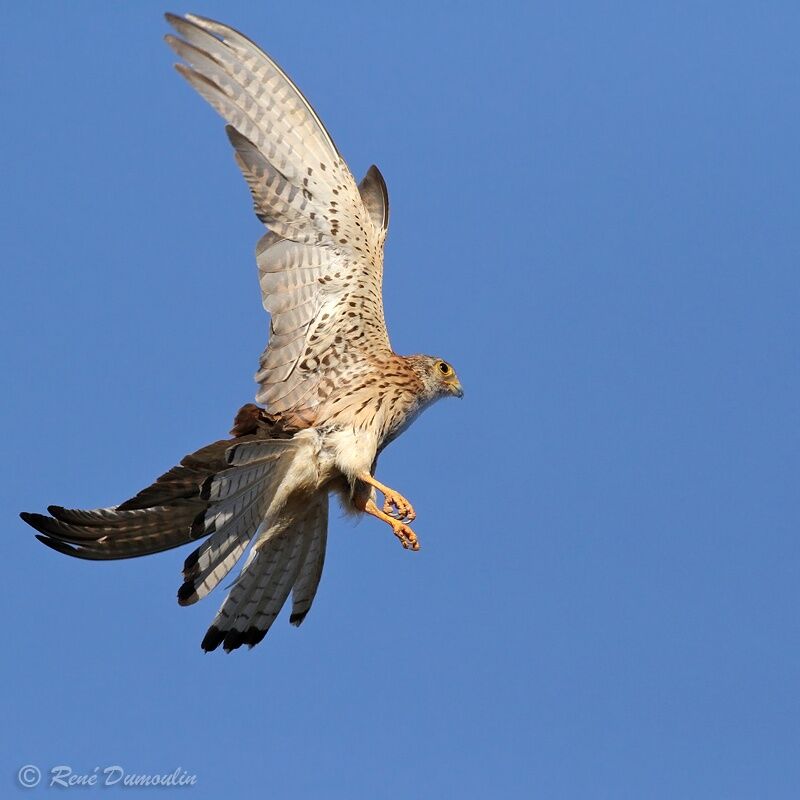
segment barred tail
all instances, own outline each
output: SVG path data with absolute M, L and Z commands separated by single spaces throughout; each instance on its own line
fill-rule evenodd
M 239 559 L 267 514 L 271 503 L 291 464 L 295 453 L 294 443 L 290 441 L 270 440 L 250 442 L 230 448 L 227 454 L 229 467 L 206 480 L 200 494 L 210 502 L 203 516 L 195 521 L 195 527 L 211 536 L 186 558 L 183 571 L 184 582 L 177 592 L 180 605 L 190 605 L 207 595 L 227 574 Z
M 259 643 L 266 635 L 290 594 L 294 588 L 294 604 L 291 622 L 299 624 L 310 609 L 321 575 L 327 530 L 328 500 L 327 493 L 323 492 L 314 497 L 295 513 L 284 514 L 272 524 L 268 520 L 259 532 L 258 540 L 240 574 L 201 643 L 205 651 L 215 650 L 221 644 L 228 653 L 244 644 L 251 647 Z
M 49 515 L 22 512 L 21 518 L 39 532 L 38 539 L 53 549 L 73 557 L 95 560 L 111 560 L 143 556 L 206 538 L 185 560 L 178 600 L 181 605 L 190 605 L 205 596 L 229 573 L 256 534 L 256 543 L 245 565 L 203 641 L 204 650 L 213 650 L 223 643 L 226 651 L 261 641 L 293 590 L 292 624 L 299 625 L 309 611 L 320 580 L 326 547 L 328 511 L 327 490 L 308 496 L 294 497 L 286 479 L 291 468 L 293 483 L 298 480 L 297 466 L 306 462 L 295 460 L 303 444 L 294 430 L 252 404 L 244 407 L 237 416 L 232 439 L 218 441 L 191 454 L 137 495 L 117 506 L 88 510 L 49 506 Z

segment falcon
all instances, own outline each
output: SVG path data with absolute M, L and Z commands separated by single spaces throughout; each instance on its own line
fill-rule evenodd
M 321 121 L 305 97 L 271 57 L 235 29 L 198 15 L 165 15 L 176 34 L 165 39 L 182 61 L 175 68 L 227 122 L 225 129 L 253 198 L 255 213 L 268 230 L 255 247 L 263 304 L 270 317 L 269 339 L 256 374 L 257 399 L 238 411 L 230 437 L 197 450 L 133 497 L 116 506 L 87 510 L 50 506 L 48 515 L 23 512 L 20 517 L 38 531 L 38 540 L 67 556 L 100 561 L 143 556 L 202 540 L 186 559 L 177 602 L 189 606 L 207 595 L 225 577 L 252 543 L 243 567 L 202 641 L 203 651 L 254 646 L 263 639 L 291 593 L 291 624 L 300 625 L 310 610 L 321 577 L 327 542 L 329 496 L 338 495 L 346 510 L 376 518 L 387 525 L 405 549 L 419 550 L 419 542 L 410 524 L 417 516 L 409 500 L 375 478 L 378 455 L 427 407 L 440 398 L 464 395 L 453 367 L 442 358 L 424 355 L 401 356 L 392 351 L 385 323 L 382 300 L 383 252 L 389 217 L 387 185 L 374 165 L 358 185 Z

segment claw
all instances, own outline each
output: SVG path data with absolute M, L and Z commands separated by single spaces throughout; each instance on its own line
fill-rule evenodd
M 386 503 L 383 508 L 384 512 L 389 516 L 401 522 L 410 522 L 411 520 L 403 513 L 395 508 L 392 504 Z
M 398 493 L 389 491 L 384 494 L 385 500 L 383 507 L 383 511 L 390 516 L 403 522 L 411 522 L 416 518 L 416 514 L 411 504 L 408 500 Z
M 359 479 L 379 490 L 384 496 L 383 510 L 378 509 L 372 497 L 355 497 L 356 507 L 390 525 L 394 534 L 400 541 L 404 548 L 416 551 L 421 549 L 416 535 L 408 524 L 416 518 L 416 514 L 410 502 L 398 493 L 378 482 L 370 475 L 359 475 Z
M 395 535 L 400 541 L 404 549 L 410 549 L 417 552 L 420 548 L 420 545 L 416 535 L 412 529 L 407 525 L 401 522 L 392 523 L 392 528 Z

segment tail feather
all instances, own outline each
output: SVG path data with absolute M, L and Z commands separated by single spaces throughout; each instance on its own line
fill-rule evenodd
M 242 441 L 237 441 L 225 452 L 226 463 L 235 467 L 241 467 L 275 457 L 276 452 L 283 453 L 287 447 L 294 447 L 296 443 L 289 439 L 277 439 L 273 440 L 257 439 L 248 439 L 244 436 Z
M 304 617 L 310 607 L 323 565 L 320 550 L 324 550 L 327 526 L 327 494 L 322 494 L 291 514 L 287 514 L 257 537 L 257 543 L 204 638 L 202 646 L 207 652 L 222 645 L 228 653 L 244 644 L 252 647 L 263 639 L 294 588 L 298 591 L 297 582 L 302 579 L 299 597 L 303 600 L 299 611 Z
M 267 460 L 258 461 L 247 466 L 229 468 L 205 480 L 201 488 L 201 497 L 211 502 L 229 501 L 246 492 L 254 486 L 259 485 L 274 467 L 273 461 L 281 455 L 280 451 L 276 451 L 274 457 Z
M 290 538 L 285 547 L 286 557 L 282 559 L 279 568 L 275 569 L 268 584 L 248 616 L 243 643 L 253 647 L 264 638 L 286 602 L 301 568 L 310 537 L 306 531 L 302 531 Z
M 120 505 L 86 510 L 50 505 L 48 515 L 23 512 L 21 518 L 38 531 L 37 539 L 49 547 L 72 557 L 94 560 L 110 560 L 144 556 L 208 537 L 185 560 L 178 600 L 181 605 L 192 604 L 210 592 L 232 569 L 256 534 L 256 544 L 202 642 L 203 649 L 211 651 L 223 644 L 226 651 L 261 642 L 293 591 L 292 624 L 299 625 L 309 610 L 320 580 L 326 548 L 328 504 L 327 492 L 293 501 L 290 488 L 280 491 L 289 470 L 300 464 L 294 457 L 303 440 L 294 436 L 298 430 L 250 403 L 237 413 L 232 439 L 217 441 L 191 454 L 143 490 Z M 294 471 L 292 481 L 304 481 Z
M 260 630 L 256 625 L 259 609 L 266 601 L 277 607 L 264 630 L 264 636 L 272 621 L 283 606 L 291 589 L 291 583 L 296 575 L 298 550 L 302 549 L 302 537 L 283 534 L 280 542 L 276 542 L 275 556 L 270 558 L 271 547 L 266 547 L 264 551 L 267 561 L 252 589 L 238 606 L 232 626 L 224 642 L 224 648 L 228 651 L 245 644 L 255 643 Z
M 184 582 L 177 593 L 180 605 L 188 605 L 196 602 L 213 590 L 238 561 L 262 521 L 275 494 L 275 489 L 281 482 L 291 463 L 291 441 L 277 441 L 265 446 L 247 448 L 248 459 L 237 462 L 240 466 L 232 467 L 207 480 L 202 493 L 214 503 L 196 524 L 212 535 L 189 556 L 184 565 Z M 235 462 L 235 454 L 229 455 Z
M 203 571 L 189 577 L 185 577 L 183 584 L 179 587 L 177 595 L 179 604 L 183 606 L 192 605 L 207 595 L 219 584 L 235 565 L 249 544 L 251 537 L 249 533 L 243 536 L 233 536 L 226 539 L 223 546 L 216 549 L 214 560 L 208 564 Z M 193 556 L 196 550 L 189 558 Z
M 254 547 L 240 574 L 220 608 L 210 627 L 203 644 L 204 650 L 213 649 L 205 646 L 209 637 L 216 638 L 218 630 L 222 635 L 217 644 L 222 644 L 227 653 L 244 643 L 246 629 L 251 615 L 260 599 L 268 588 L 274 575 L 279 572 L 288 556 L 288 535 L 273 535 L 262 547 Z
M 210 534 L 236 524 L 246 513 L 255 507 L 265 512 L 270 497 L 264 497 L 264 490 L 271 482 L 269 474 L 258 482 L 249 486 L 232 497 L 210 504 L 202 519 L 197 520 L 198 529 L 202 527 L 205 535 Z M 256 530 L 252 528 L 251 534 Z
M 265 509 L 263 499 L 257 497 L 255 502 L 247 509 L 215 532 L 187 558 L 184 567 L 184 582 L 177 593 L 180 605 L 190 605 L 204 597 L 215 588 L 234 566 L 250 542 L 263 517 Z
M 314 507 L 309 517 L 309 529 L 306 534 L 307 546 L 292 593 L 293 603 L 290 618 L 291 625 L 299 626 L 308 614 L 316 594 L 320 581 L 325 560 L 328 520 L 328 498 L 323 496 Z

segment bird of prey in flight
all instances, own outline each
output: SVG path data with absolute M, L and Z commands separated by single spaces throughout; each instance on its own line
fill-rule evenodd
M 245 405 L 235 418 L 232 436 L 197 450 L 129 500 L 113 507 L 85 510 L 49 506 L 49 515 L 22 513 L 22 518 L 39 532 L 38 539 L 58 552 L 88 560 L 110 560 L 142 556 L 202 540 L 186 559 L 177 601 L 189 606 L 208 594 L 231 570 L 252 541 L 246 562 L 201 643 L 206 652 L 222 646 L 227 651 L 261 642 L 291 593 L 291 624 L 300 625 L 311 607 L 322 571 L 326 547 L 329 495 L 337 493 L 346 509 L 372 516 L 389 526 L 404 548 L 417 551 L 420 543 L 409 525 L 416 516 L 410 501 L 374 477 L 378 455 L 430 404 L 442 397 L 464 394 L 453 367 L 441 358 L 424 355 L 400 356 L 392 351 L 381 304 L 383 252 L 389 217 L 387 188 L 379 170 L 373 165 L 358 185 L 315 111 L 282 69 L 252 41 L 230 27 L 196 15 L 166 15 L 176 34 L 165 39 L 182 60 L 175 68 L 227 122 L 226 131 L 252 195 L 256 215 L 269 230 L 257 243 L 256 254 L 263 304 L 271 318 L 268 344 L 259 361 L 257 403 Z

